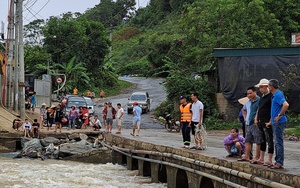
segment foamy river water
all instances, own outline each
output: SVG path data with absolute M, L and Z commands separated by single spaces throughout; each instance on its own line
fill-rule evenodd
M 130 171 L 126 169 L 126 167 L 119 165 L 114 165 L 110 163 L 106 164 L 92 164 L 68 161 L 56 160 L 48 160 L 42 161 L 39 159 L 34 160 L 30 159 L 21 159 L 1 158 L 0 156 L 0 187 L 11 187 L 15 188 L 28 187 L 39 187 L 50 188 L 57 187 L 61 188 L 74 187 L 75 188 L 86 187 L 123 188 L 138 188 L 142 187 L 149 188 L 158 188 L 167 187 L 166 184 L 151 183 L 151 179 L 148 177 L 137 176 L 137 171 Z

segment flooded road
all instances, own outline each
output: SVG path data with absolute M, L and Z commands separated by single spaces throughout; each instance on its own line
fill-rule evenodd
M 162 83 L 163 83 L 164 79 L 156 78 L 151 78 L 131 77 L 122 77 L 121 80 L 127 81 L 136 84 L 133 88 L 126 92 L 119 95 L 107 98 L 101 102 L 97 102 L 101 107 L 104 102 L 112 101 L 112 104 L 116 109 L 117 103 L 121 104 L 124 110 L 123 125 L 122 127 L 125 129 L 131 129 L 132 125 L 132 114 L 127 114 L 127 105 L 128 99 L 132 93 L 132 92 L 136 92 L 141 91 L 149 93 L 150 101 L 151 101 L 150 110 L 152 111 L 161 103 L 166 100 L 166 93 Z M 142 114 L 141 129 L 162 129 L 165 127 L 158 123 L 157 123 L 151 114 L 151 112 L 147 112 L 149 113 Z M 103 108 L 102 107 L 98 108 L 95 108 L 95 114 L 102 116 L 102 112 Z M 116 126 L 114 125 L 113 129 L 115 130 Z
M 138 171 L 130 171 L 126 169 L 126 167 L 119 165 L 114 165 L 110 163 L 106 164 L 92 164 L 68 161 L 52 160 L 40 161 L 42 160 L 0 158 L 1 167 L 0 172 L 0 178 L 1 180 L 0 187 L 18 188 L 23 187 L 42 187 L 46 188 L 61 187 L 65 188 L 72 187 L 94 187 L 117 188 L 128 188 L 126 187 L 137 188 L 141 187 L 150 188 L 158 188 L 167 187 L 166 184 L 151 183 L 151 179 L 148 177 L 137 176 Z

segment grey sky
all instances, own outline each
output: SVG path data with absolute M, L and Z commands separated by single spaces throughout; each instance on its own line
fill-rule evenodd
M 26 24 L 36 19 L 46 19 L 50 17 L 51 16 L 57 16 L 61 14 L 69 11 L 72 12 L 79 12 L 84 13 L 87 9 L 92 8 L 96 5 L 99 4 L 100 0 L 25 0 L 24 3 L 24 24 Z M 5 25 L 5 30 L 7 27 L 8 5 L 10 1 L 11 0 L 0 0 L 0 21 L 4 21 Z M 141 8 L 142 7 L 146 6 L 150 0 L 136 0 L 137 6 L 139 4 Z

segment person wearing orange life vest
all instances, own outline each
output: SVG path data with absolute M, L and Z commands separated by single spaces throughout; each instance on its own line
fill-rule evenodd
M 184 148 L 189 149 L 189 148 L 191 141 L 190 131 L 191 129 L 191 125 L 190 125 L 192 117 L 191 108 L 192 105 L 186 101 L 186 97 L 185 96 L 181 96 L 180 99 L 180 104 L 181 120 L 182 130 L 183 142 L 184 146 L 181 148 Z

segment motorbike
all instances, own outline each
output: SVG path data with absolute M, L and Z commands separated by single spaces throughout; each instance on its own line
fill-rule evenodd
M 180 121 L 176 120 L 178 119 L 172 118 L 171 119 L 171 114 L 167 114 L 165 118 L 165 127 L 167 131 L 171 132 L 173 130 L 177 130 L 175 131 L 180 132 L 181 128 L 181 124 Z

